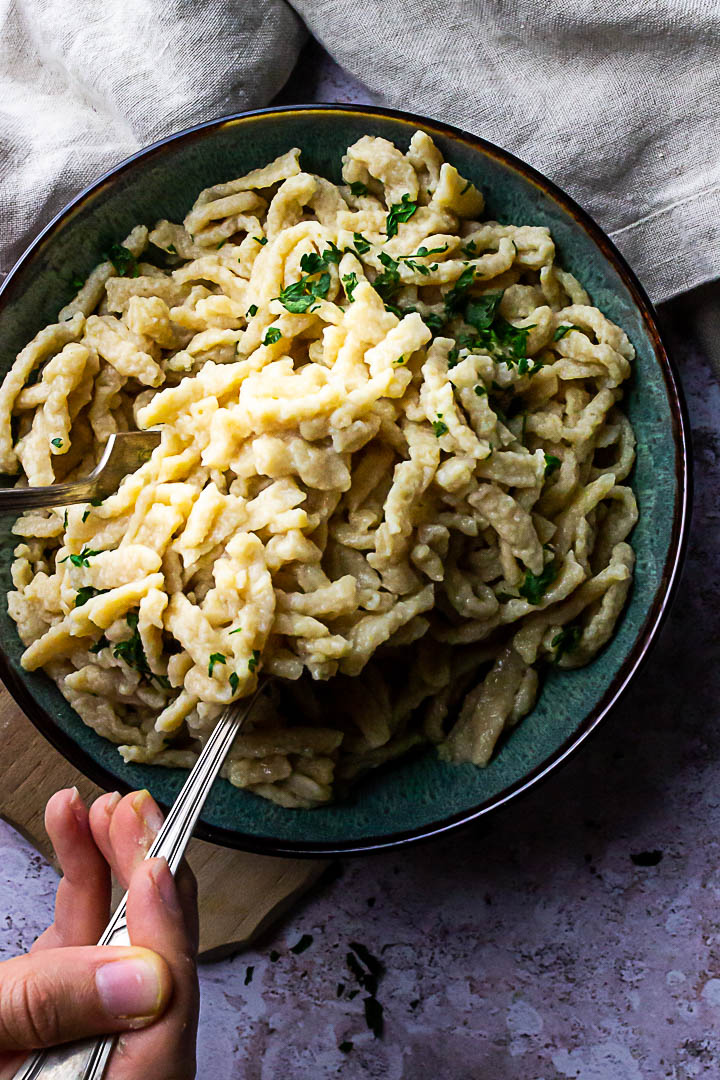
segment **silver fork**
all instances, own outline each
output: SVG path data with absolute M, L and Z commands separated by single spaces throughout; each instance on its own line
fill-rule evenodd
M 133 472 L 149 459 L 153 451 L 160 443 L 161 435 L 160 431 L 134 431 L 117 433 L 110 436 L 97 466 L 86 478 L 75 481 L 40 487 L 0 488 L 0 512 L 19 512 L 30 509 L 75 504 L 105 498 L 116 492 L 123 478 Z
M 176 873 L 205 801 L 238 732 L 250 713 L 258 697 L 269 680 L 261 679 L 251 697 L 229 705 L 223 712 L 176 799 L 161 829 L 145 858 L 166 857 L 172 874 Z M 13 1080 L 101 1080 L 117 1040 L 116 1034 L 105 1037 L 97 1037 L 34 1053 L 14 1075 Z M 98 943 L 100 945 L 126 946 L 130 944 L 126 919 L 126 894 L 120 902 Z

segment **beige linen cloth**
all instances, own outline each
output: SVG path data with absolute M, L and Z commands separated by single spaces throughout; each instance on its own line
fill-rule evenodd
M 267 103 L 291 73 L 309 28 L 341 66 L 365 84 L 382 102 L 454 123 L 510 149 L 555 180 L 598 220 L 622 249 L 656 303 L 720 276 L 720 0 L 542 0 L 294 0 L 293 7 L 277 0 L 0 0 L 0 272 L 6 272 L 35 232 L 76 192 L 114 163 L 148 143 L 192 123 Z

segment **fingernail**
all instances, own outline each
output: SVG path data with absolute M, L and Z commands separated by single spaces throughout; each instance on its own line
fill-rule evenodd
M 147 790 L 143 789 L 136 794 L 132 801 L 132 808 L 141 820 L 146 831 L 153 836 L 156 835 L 163 823 L 164 818 Z
M 84 828 L 88 828 L 88 821 L 86 808 L 81 797 L 77 787 L 73 786 L 70 790 L 71 796 L 69 801 L 69 805 L 78 824 Z
M 104 1008 L 109 1015 L 118 1018 L 138 1018 L 151 1017 L 159 1012 L 162 1001 L 162 986 L 157 965 L 151 958 L 139 956 L 113 961 L 96 969 L 95 977 L 97 989 Z
M 109 816 L 111 815 L 121 800 L 121 794 L 117 791 L 108 794 L 104 806 L 105 813 Z
M 151 874 L 154 884 L 157 889 L 164 904 L 173 911 L 179 910 L 179 903 L 174 879 L 170 871 L 166 858 L 158 858 L 151 860 Z

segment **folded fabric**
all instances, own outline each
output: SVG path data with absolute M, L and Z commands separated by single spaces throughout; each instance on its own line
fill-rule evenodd
M 0 9 L 0 276 L 7 271 L 34 233 L 77 191 L 111 165 L 155 139 L 198 121 L 266 104 L 287 80 L 307 35 L 298 14 L 336 60 L 384 102 L 455 124 L 508 148 L 555 180 L 600 222 L 628 257 L 654 300 L 661 300 L 720 276 L 720 5 L 706 0 L 606 0 L 546 1 L 520 0 L 293 0 L 293 10 L 282 0 L 205 0 L 129 0 L 101 5 L 92 0 L 12 0 Z
M 13 0 L 0 6 L 0 277 L 7 272 L 32 237 L 73 195 L 117 162 L 155 140 L 194 123 L 266 104 L 288 79 L 307 34 L 298 18 L 282 0 L 252 0 L 246 3 L 218 0 L 196 3 L 191 0 Z
M 720 3 L 703 0 L 574 0 L 421 0 L 292 0 L 294 7 L 336 61 L 388 104 L 455 124 L 507 148 L 553 179 L 595 217 L 631 262 L 654 301 L 659 301 L 720 275 Z

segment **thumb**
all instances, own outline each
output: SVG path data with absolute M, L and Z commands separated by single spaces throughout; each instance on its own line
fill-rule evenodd
M 172 993 L 172 977 L 164 959 L 150 950 L 136 947 L 89 946 L 47 949 L 0 963 L 0 1051 L 24 1050 L 59 1044 L 83 1037 L 146 1027 L 151 1024 L 165 1011 Z

